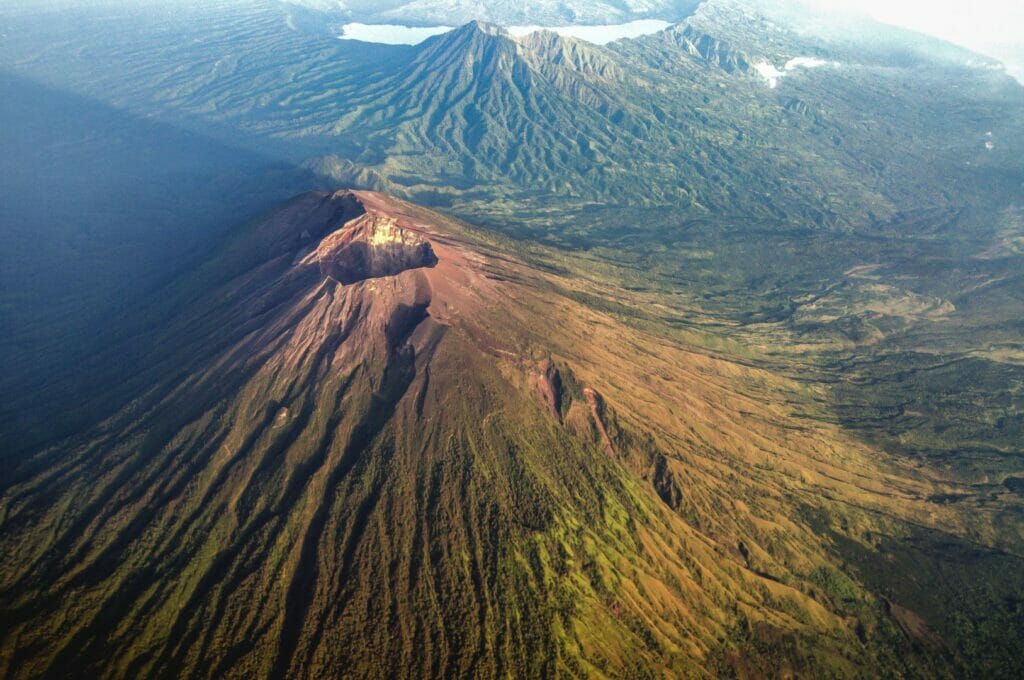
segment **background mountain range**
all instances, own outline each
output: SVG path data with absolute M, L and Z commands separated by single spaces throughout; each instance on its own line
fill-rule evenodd
M 601 47 L 542 31 L 518 38 L 479 20 L 411 47 L 337 41 L 338 10 L 264 1 L 167 8 L 118 4 L 49 11 L 17 4 L 1 10 L 2 35 L 0 206 L 6 241 L 0 253 L 0 463 L 0 670 L 11 678 L 70 674 L 318 677 L 327 674 L 642 676 L 800 674 L 1013 677 L 1024 632 L 1024 343 L 1024 89 L 992 60 L 918 34 L 790 4 L 713 0 L 670 7 L 678 22 L 662 32 Z M 534 5 L 526 18 L 472 2 L 472 17 L 519 23 L 668 16 L 653 4 Z M 463 7 L 427 5 L 451 23 Z
M 657 18 L 675 21 L 685 16 L 699 4 L 694 0 L 540 0 L 527 4 L 515 5 L 493 0 L 447 0 L 440 2 L 433 0 L 386 0 L 379 2 L 368 0 L 299 0 L 298 5 L 368 23 L 387 23 L 441 25 L 463 24 L 475 20 L 511 25 L 535 24 L 556 25 L 581 24 L 610 24 L 644 18 Z

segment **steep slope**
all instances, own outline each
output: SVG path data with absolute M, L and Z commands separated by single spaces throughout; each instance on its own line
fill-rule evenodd
M 883 598 L 840 558 L 836 544 L 874 552 L 884 538 L 921 526 L 986 551 L 1021 538 L 1000 532 L 988 509 L 965 514 L 930 499 L 959 489 L 892 464 L 814 414 L 821 394 L 764 371 L 694 353 L 659 336 L 643 334 L 576 300 L 595 293 L 585 282 L 529 267 L 504 244 L 439 215 L 379 193 L 306 194 L 241 234 L 203 267 L 163 292 L 181 309 L 175 321 L 152 332 L 148 387 L 93 428 L 24 460 L 0 497 L 0 671 L 7 677 L 193 677 L 570 676 L 858 674 L 860 668 L 951 674 L 961 660 L 909 609 Z

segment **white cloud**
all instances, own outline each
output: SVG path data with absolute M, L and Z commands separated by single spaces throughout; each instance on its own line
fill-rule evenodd
M 797 68 L 814 68 L 831 64 L 836 67 L 839 64 L 835 62 L 830 62 L 820 59 L 812 57 L 794 57 L 786 62 L 782 70 L 788 71 Z
M 766 81 L 769 87 L 774 89 L 778 84 L 779 80 L 785 75 L 785 72 L 778 69 L 772 64 L 762 61 L 755 64 L 754 67 L 757 71 Z
M 781 78 L 798 68 L 816 68 L 824 66 L 831 66 L 836 67 L 840 66 L 839 62 L 831 62 L 812 57 L 795 57 L 788 60 L 780 71 L 775 65 L 765 61 L 761 61 L 753 65 L 755 70 L 764 78 L 770 88 L 776 88 Z

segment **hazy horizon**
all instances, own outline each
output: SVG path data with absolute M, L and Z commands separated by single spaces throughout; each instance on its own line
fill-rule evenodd
M 810 0 L 818 5 L 864 12 L 879 21 L 924 33 L 962 46 L 1002 61 L 1011 75 L 1024 84 L 1024 3 L 1017 0 L 982 0 L 968 4 L 943 0 L 934 2 L 915 0 Z

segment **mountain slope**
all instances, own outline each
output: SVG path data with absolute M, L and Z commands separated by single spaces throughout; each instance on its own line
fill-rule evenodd
M 518 42 L 499 27 L 473 22 L 455 31 L 426 41 L 417 51 L 413 59 L 392 76 L 351 93 L 350 112 L 319 132 L 334 135 L 356 134 L 366 139 L 367 155 L 383 158 L 383 167 L 372 169 L 390 179 L 389 187 L 421 184 L 423 177 L 439 175 L 449 178 L 453 189 L 476 191 L 489 184 L 500 191 L 510 178 L 517 185 L 580 192 L 595 184 L 603 172 L 601 148 L 622 143 L 612 121 L 627 120 L 629 107 L 610 96 L 609 78 L 621 77 L 601 51 L 550 35 L 546 44 L 533 37 L 526 43 Z M 578 178 L 579 188 L 570 185 Z
M 1007 542 L 988 510 L 965 514 L 928 500 L 957 488 L 892 465 L 815 414 L 820 394 L 764 371 L 690 352 L 664 338 L 639 332 L 575 300 L 593 293 L 584 282 L 529 267 L 509 253 L 508 245 L 431 212 L 378 193 L 306 194 L 240 235 L 201 268 L 164 292 L 181 311 L 169 326 L 154 332 L 147 388 L 95 427 L 22 461 L 0 498 L 0 667 L 6 677 L 58 677 L 77 672 L 108 677 L 253 677 L 535 675 L 638 677 L 649 674 L 857 673 L 866 666 L 905 672 L 951 672 L 959 660 L 912 611 L 881 598 L 841 558 L 832 541 L 874 548 L 877 538 L 921 527 L 990 548 Z

